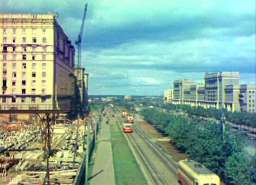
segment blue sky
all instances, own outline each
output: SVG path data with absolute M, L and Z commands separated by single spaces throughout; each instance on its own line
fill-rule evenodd
M 203 80 L 204 72 L 215 71 L 240 71 L 242 83 L 256 82 L 256 27 L 255 23 L 256 17 L 256 7 L 255 0 L 153 0 L 88 0 L 88 16 L 86 21 L 85 36 L 83 46 L 83 63 L 90 75 L 89 94 L 117 94 L 140 95 L 161 95 L 164 89 L 170 87 L 173 80 L 185 78 L 193 79 L 197 81 Z M 84 1 L 85 0 L 0 0 L 0 12 L 57 12 L 59 16 L 59 21 L 68 35 L 75 40 L 80 27 Z

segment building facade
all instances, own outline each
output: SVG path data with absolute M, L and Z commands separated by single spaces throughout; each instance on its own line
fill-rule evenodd
M 52 109 L 67 110 L 71 109 L 71 98 L 74 93 L 74 85 L 75 81 L 74 76 L 74 60 L 75 50 L 71 42 L 58 23 L 55 14 L 0 14 L 0 85 L 1 89 L 0 94 L 1 109 Z
M 187 103 L 184 101 L 190 99 L 190 92 L 191 86 L 197 84 L 194 81 L 185 79 L 183 80 L 175 80 L 173 84 L 173 102 L 176 103 L 182 104 Z
M 242 84 L 240 87 L 240 97 L 239 102 L 240 100 L 241 111 L 248 112 L 256 112 L 256 85 L 252 85 Z
M 213 107 L 218 109 L 221 108 L 225 108 L 225 89 L 226 85 L 228 85 L 239 86 L 240 80 L 240 74 L 237 72 L 219 72 L 215 73 L 206 73 L 205 76 L 205 102 L 208 104 L 205 104 L 209 107 Z
M 164 103 L 172 103 L 173 97 L 173 89 L 168 89 L 164 91 Z
M 193 106 L 200 106 L 206 108 L 214 108 L 219 109 L 223 108 L 229 111 L 237 111 L 256 112 L 256 85 L 239 85 L 240 81 L 240 76 L 239 72 L 219 72 L 217 73 L 206 73 L 204 83 L 197 84 L 190 80 L 175 80 L 173 84 L 174 89 L 173 92 L 173 98 L 171 103 L 176 104 L 185 104 Z

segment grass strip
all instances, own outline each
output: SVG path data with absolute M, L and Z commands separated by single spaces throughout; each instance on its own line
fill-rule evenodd
M 121 131 L 117 125 L 118 124 L 112 124 L 110 128 L 111 132 L 111 136 L 112 148 L 114 165 L 115 175 L 116 185 L 147 185 L 145 178 L 138 165 L 130 149 L 126 140 Z

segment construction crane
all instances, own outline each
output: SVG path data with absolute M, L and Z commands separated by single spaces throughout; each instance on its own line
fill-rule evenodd
M 84 27 L 87 11 L 88 2 L 87 4 L 86 2 L 84 9 L 83 15 L 82 22 L 80 29 L 80 30 L 77 40 L 76 39 L 75 43 L 77 47 L 77 66 L 75 67 L 80 68 L 81 66 L 81 55 L 82 43 L 83 37 Z

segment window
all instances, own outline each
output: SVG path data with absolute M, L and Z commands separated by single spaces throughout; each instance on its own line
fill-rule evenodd
M 3 80 L 3 87 L 6 88 L 7 86 L 7 80 Z
M 6 103 L 6 97 L 2 97 L 2 103 Z
M 46 31 L 45 27 L 44 29 L 43 27 L 42 32 L 45 33 Z
M 22 28 L 22 32 L 23 34 L 27 31 L 26 30 L 25 28 Z
M 22 72 L 22 77 L 23 79 L 26 78 L 26 72 Z
M 36 69 L 36 63 L 32 63 L 32 69 Z
M 15 103 L 16 102 L 16 98 L 12 97 L 12 103 Z
M 15 52 L 16 48 L 17 47 L 13 46 L 13 52 Z
M 47 41 L 46 37 L 43 37 L 42 42 L 44 43 L 48 42 Z
M 27 48 L 25 47 L 23 47 L 23 51 L 26 52 L 27 52 Z
M 35 97 L 32 97 L 31 100 L 32 103 L 35 103 Z
M 45 94 L 45 89 L 42 89 L 42 94 Z
M 7 33 L 7 29 L 4 28 L 3 31 L 4 35 L 5 34 Z
M 23 54 L 22 57 L 23 60 L 26 60 L 26 54 Z
M 12 66 L 13 69 L 16 69 L 16 63 L 13 63 Z
M 26 89 L 22 89 L 22 94 L 26 94 Z
M 42 97 L 41 100 L 42 104 L 44 102 L 46 102 L 47 98 L 46 97 Z
M 45 84 L 46 82 L 46 80 L 42 80 L 42 83 Z
M 42 72 L 42 77 L 46 77 L 46 72 Z
M 17 76 L 16 72 L 13 72 L 12 75 L 14 78 Z
M 32 85 L 35 85 L 36 81 L 37 80 L 32 80 Z
M 22 68 L 25 69 L 26 69 L 26 63 L 22 63 Z
M 16 34 L 16 28 L 13 28 L 12 32 L 13 30 L 13 34 Z
M 7 52 L 8 51 L 8 47 L 7 46 L 3 46 L 3 52 Z
M 13 60 L 16 60 L 16 54 L 13 54 Z
M 22 85 L 25 86 L 26 84 L 26 80 L 22 80 Z
M 42 68 L 45 69 L 46 69 L 46 63 L 42 63 Z
M 46 55 L 44 53 L 42 56 L 42 60 L 46 60 Z
M 32 77 L 36 77 L 36 72 L 32 72 Z
M 23 96 L 21 99 L 22 104 L 23 103 L 25 102 L 25 98 Z
M 3 63 L 3 64 L 4 69 L 7 65 L 6 63 Z
M 3 42 L 6 43 L 7 43 L 7 37 L 3 37 Z
M 7 60 L 7 57 L 4 53 L 3 58 L 3 60 Z
M 26 37 L 22 37 L 22 42 L 25 43 L 26 43 Z
M 31 90 L 32 94 L 35 94 L 36 90 L 37 89 L 32 88 L 34 89 Z
M 12 81 L 12 86 L 16 86 L 16 81 Z
M 34 43 L 38 42 L 37 41 L 36 37 L 33 37 L 32 42 Z
M 35 60 L 35 55 L 33 55 L 32 58 L 32 60 Z
M 14 44 L 16 42 L 16 38 L 14 36 L 13 41 Z

